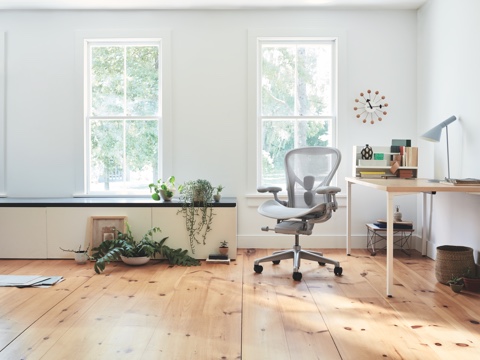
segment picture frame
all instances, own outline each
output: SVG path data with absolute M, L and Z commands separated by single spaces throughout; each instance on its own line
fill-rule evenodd
M 127 216 L 91 216 L 91 226 L 92 230 L 90 242 L 90 252 L 94 248 L 100 245 L 103 241 L 116 239 L 118 236 L 118 230 L 124 233 L 126 232 L 126 228 Z

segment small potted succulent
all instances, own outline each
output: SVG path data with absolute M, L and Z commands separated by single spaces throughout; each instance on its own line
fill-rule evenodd
M 463 277 L 456 276 L 452 274 L 452 275 L 451 279 L 447 282 L 454 293 L 460 293 L 464 286 L 464 282 Z
M 220 244 L 219 249 L 219 253 L 223 255 L 227 255 L 229 250 L 228 243 L 227 241 L 221 241 Z
M 64 249 L 60 247 L 61 250 L 66 252 L 70 252 L 74 254 L 74 258 L 77 264 L 85 264 L 90 258 L 88 254 L 89 246 L 84 250 L 83 251 L 80 244 L 78 250 L 66 249 Z
M 225 188 L 221 185 L 218 185 L 215 189 L 214 187 L 214 191 L 216 191 L 216 192 L 213 196 L 215 202 L 219 202 L 221 198 L 221 191 Z
M 175 183 L 175 176 L 170 176 L 166 181 L 162 181 L 162 179 L 158 179 L 157 183 L 153 183 L 149 184 L 150 192 L 155 191 L 152 195 L 152 199 L 158 201 L 161 199 L 164 201 L 170 201 L 174 195 L 176 190 Z

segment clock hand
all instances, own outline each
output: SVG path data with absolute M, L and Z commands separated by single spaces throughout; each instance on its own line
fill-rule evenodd
M 370 99 L 366 99 L 367 102 L 371 110 L 372 108 L 373 110 L 373 108 L 370 102 Z

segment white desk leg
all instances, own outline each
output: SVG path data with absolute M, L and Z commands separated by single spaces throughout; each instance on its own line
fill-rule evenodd
M 394 246 L 393 237 L 393 212 L 394 202 L 393 204 L 394 197 L 394 193 L 387 192 L 387 238 L 386 261 L 386 275 L 387 279 L 386 290 L 388 298 L 393 296 L 393 250 Z
M 346 249 L 347 255 L 351 255 L 351 189 L 352 183 L 348 181 L 347 182 L 347 220 L 346 222 L 347 230 Z
M 427 238 L 426 234 L 427 228 L 427 193 L 423 193 L 422 218 L 422 256 L 426 256 L 427 254 Z

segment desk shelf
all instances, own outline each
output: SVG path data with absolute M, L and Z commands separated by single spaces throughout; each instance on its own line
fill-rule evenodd
M 352 176 L 359 177 L 381 178 L 384 177 L 394 177 L 399 175 L 397 174 L 392 174 L 391 169 L 391 157 L 394 155 L 399 155 L 399 153 L 392 153 L 389 146 L 372 146 L 373 152 L 375 154 L 383 154 L 384 160 L 362 160 L 361 152 L 364 146 L 353 146 L 353 163 Z M 398 171 L 405 170 L 412 170 L 412 176 L 407 176 L 410 177 L 417 178 L 418 170 L 418 166 L 400 166 Z M 362 174 L 362 172 L 373 173 L 384 173 L 382 174 Z

